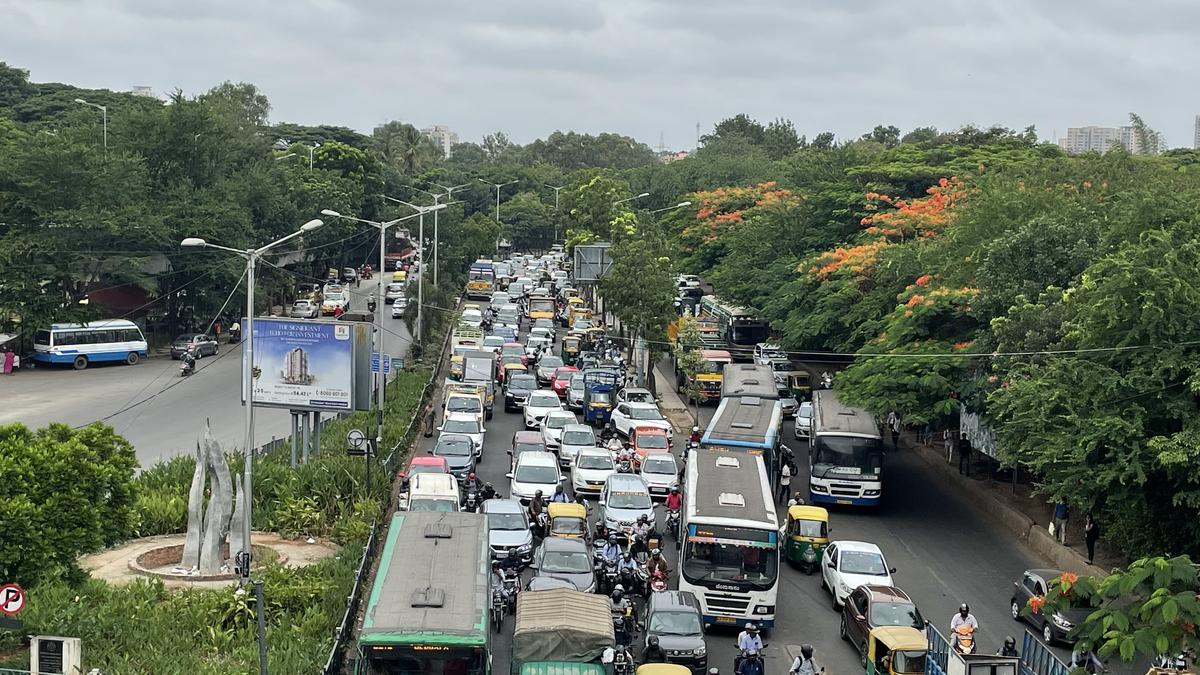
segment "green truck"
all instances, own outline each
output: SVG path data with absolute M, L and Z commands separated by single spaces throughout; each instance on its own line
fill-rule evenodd
M 394 514 L 367 604 L 358 638 L 356 673 L 367 675 L 430 673 L 456 673 L 462 675 L 489 675 L 491 659 L 489 638 L 490 628 L 489 553 L 485 515 L 461 512 L 407 512 Z
M 565 589 L 552 589 L 543 591 L 523 592 L 518 596 L 515 628 L 512 643 L 511 675 L 605 675 L 606 670 L 600 661 L 606 649 L 614 648 L 615 638 L 609 601 L 606 596 Z

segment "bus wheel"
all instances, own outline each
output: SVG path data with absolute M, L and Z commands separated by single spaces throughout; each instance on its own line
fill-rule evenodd
M 77 355 L 73 361 L 73 365 L 74 369 L 79 370 L 85 369 L 88 365 L 88 360 L 86 356 L 82 355 Z
M 130 352 L 127 356 L 125 361 L 127 365 L 135 365 L 139 362 L 140 358 L 138 353 L 134 352 Z

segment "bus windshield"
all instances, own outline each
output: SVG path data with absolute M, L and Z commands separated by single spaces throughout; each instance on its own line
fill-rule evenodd
M 433 644 L 423 645 L 388 645 L 366 646 L 364 650 L 368 661 L 367 674 L 372 675 L 481 675 L 485 672 L 484 655 L 483 649 L 478 647 L 463 647 Z
M 812 476 L 822 478 L 832 475 L 838 478 L 850 479 L 873 480 L 878 479 L 882 469 L 883 451 L 880 439 L 843 436 L 818 435 L 814 441 L 812 452 Z
M 685 546 L 681 572 L 689 582 L 710 587 L 722 585 L 732 585 L 745 590 L 767 590 L 775 586 L 778 570 L 778 552 L 773 544 L 768 546 L 757 540 L 762 538 L 752 534 L 752 540 L 740 544 L 725 538 L 719 541 L 695 540 L 690 537 Z
M 757 320 L 745 321 L 744 322 L 735 320 L 730 330 L 730 339 L 734 344 L 743 345 L 754 345 L 762 342 L 770 338 L 770 329 L 768 325 L 763 322 Z

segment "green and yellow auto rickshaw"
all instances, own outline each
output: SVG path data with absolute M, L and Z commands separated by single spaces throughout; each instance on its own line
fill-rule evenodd
M 565 364 L 574 366 L 582 347 L 582 339 L 577 335 L 568 335 L 562 339 L 561 356 Z
M 786 372 L 787 387 L 798 402 L 812 400 L 812 393 L 811 376 L 809 372 L 801 370 L 794 370 Z
M 863 665 L 867 675 L 916 675 L 925 673 L 929 644 L 925 635 L 917 629 L 910 626 L 883 626 L 872 629 L 867 638 L 867 644 L 862 656 Z
M 829 517 L 826 508 L 806 505 L 792 505 L 788 510 L 785 528 L 786 537 L 785 544 L 786 559 L 793 565 L 804 569 L 807 574 L 812 574 L 819 564 L 822 551 L 829 543 Z

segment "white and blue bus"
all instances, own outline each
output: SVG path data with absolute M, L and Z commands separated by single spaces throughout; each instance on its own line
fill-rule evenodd
M 120 319 L 110 319 L 83 323 L 66 323 L 52 324 L 49 329 L 38 330 L 34 337 L 34 360 L 46 364 L 72 364 L 75 369 L 83 369 L 93 362 L 123 362 L 129 365 L 134 365 L 147 356 L 148 347 L 147 342 L 139 327 L 131 321 Z
M 880 504 L 882 497 L 882 479 L 884 452 L 879 428 L 873 416 L 866 410 L 845 405 L 840 402 L 833 390 L 819 390 L 814 392 L 810 434 L 810 472 L 809 485 L 811 502 L 872 507 Z

